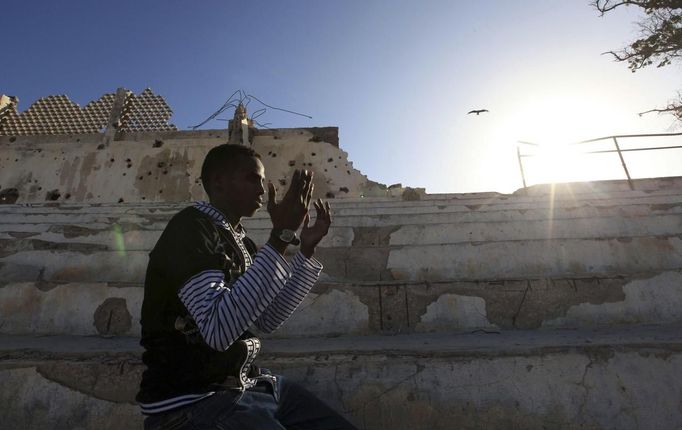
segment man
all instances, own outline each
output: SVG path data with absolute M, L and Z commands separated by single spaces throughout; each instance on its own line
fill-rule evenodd
M 328 231 L 331 221 L 330 205 L 319 200 L 313 203 L 316 211 L 316 224 L 309 226 L 308 206 L 313 194 L 312 171 L 295 171 L 289 188 L 281 202 L 277 202 L 275 187 L 269 183 L 268 208 L 273 227 L 268 243 L 258 251 L 240 223 L 241 217 L 251 217 L 263 204 L 265 172 L 257 154 L 249 148 L 239 145 L 221 145 L 211 149 L 204 160 L 201 177 L 210 202 L 199 202 L 177 213 L 168 224 L 151 253 L 147 271 L 141 321 L 142 331 L 143 360 L 146 366 L 137 400 L 146 416 L 144 429 L 222 428 L 230 429 L 353 429 L 351 424 L 300 386 L 252 364 L 260 348 L 260 340 L 247 330 L 253 325 L 263 332 L 274 331 L 289 317 L 304 298 L 319 276 L 322 266 L 313 256 L 316 247 Z M 289 264 L 284 258 L 287 245 L 300 243 L 300 250 Z M 300 239 L 294 234 L 302 226 Z

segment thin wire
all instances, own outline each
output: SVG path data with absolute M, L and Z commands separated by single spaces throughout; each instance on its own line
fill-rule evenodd
M 247 96 L 251 97 L 265 106 L 272 109 L 282 111 L 293 114 L 305 117 L 312 119 L 312 116 L 281 108 L 274 107 L 267 104 L 262 101 L 256 97 L 252 95 Z
M 267 112 L 267 108 L 305 117 L 312 119 L 312 116 L 290 110 L 269 105 L 252 95 L 248 94 L 243 90 L 240 89 L 233 92 L 225 103 L 215 112 L 202 122 L 194 126 L 187 127 L 195 130 L 212 120 L 216 119 L 222 121 L 230 121 L 223 119 L 217 119 L 216 117 L 224 112 L 226 109 L 231 108 L 237 109 L 240 104 L 246 109 L 253 99 L 266 107 L 257 110 L 252 114 L 251 119 L 258 126 L 265 128 L 271 128 L 267 126 L 272 123 L 261 123 L 255 120 Z
M 258 110 L 253 113 L 251 119 L 254 120 L 263 115 L 268 110 L 265 108 L 263 108 Z

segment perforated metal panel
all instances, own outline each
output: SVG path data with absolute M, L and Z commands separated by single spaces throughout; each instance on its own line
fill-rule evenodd
M 84 108 L 73 102 L 65 95 L 57 95 L 44 97 L 35 102 L 24 112 L 18 114 L 16 104 L 14 100 L 0 112 L 0 135 L 47 135 L 97 133 L 103 132 L 108 124 L 115 97 L 115 93 L 106 93 L 97 100 L 88 103 Z M 125 101 L 123 111 L 119 123 L 119 131 L 133 132 L 138 131 L 167 131 L 178 130 L 175 126 L 168 123 L 173 111 L 161 96 L 154 94 L 150 89 L 146 89 L 138 95 L 128 92 Z

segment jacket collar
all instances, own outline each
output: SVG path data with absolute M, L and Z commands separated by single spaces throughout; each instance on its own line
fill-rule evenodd
M 234 234 L 238 239 L 243 239 L 246 234 L 245 229 L 240 222 L 235 228 L 233 228 L 224 214 L 218 209 L 210 203 L 205 201 L 194 202 L 193 207 L 208 216 L 217 224 L 225 228 Z

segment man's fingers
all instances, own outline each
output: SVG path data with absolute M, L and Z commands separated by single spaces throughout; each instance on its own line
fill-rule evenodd
M 306 214 L 303 221 L 303 229 L 305 229 L 309 228 L 309 218 L 310 220 L 309 214 Z
M 326 214 L 326 218 L 329 224 L 331 224 L 332 220 L 331 207 L 329 202 L 327 200 L 325 203 Z
M 269 212 L 272 209 L 276 203 L 276 190 L 274 185 L 272 182 L 268 182 L 268 201 L 267 208 Z
M 314 189 L 314 185 L 311 180 L 308 190 L 304 203 L 306 208 L 308 208 L 313 194 Z
M 296 169 L 292 175 L 291 182 L 286 194 L 285 198 L 289 199 L 296 195 L 300 194 L 301 171 Z
M 304 170 L 302 174 L 302 184 L 300 198 L 301 196 L 301 202 L 305 205 L 306 209 L 308 207 L 310 190 L 312 183 L 312 172 L 308 171 L 309 170 Z
M 315 208 L 317 218 L 321 219 L 325 218 L 324 209 L 324 208 L 321 203 L 321 199 L 319 199 L 315 201 L 314 200 L 313 204 Z

